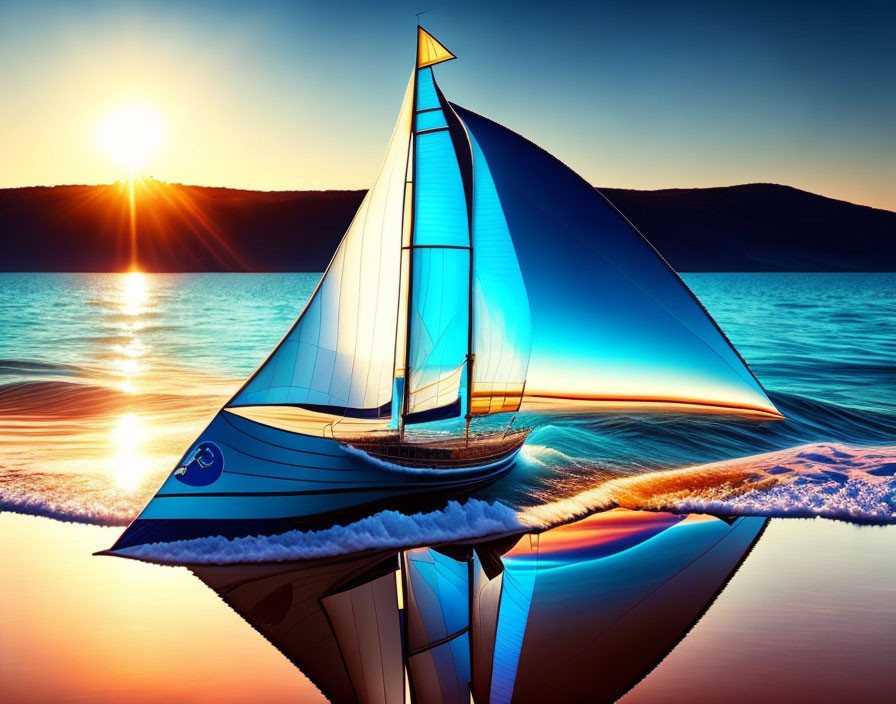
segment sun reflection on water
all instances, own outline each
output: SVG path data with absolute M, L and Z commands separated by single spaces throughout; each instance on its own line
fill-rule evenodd
M 142 447 L 146 439 L 146 431 L 139 416 L 132 413 L 124 413 L 111 431 L 111 439 L 116 451 L 113 458 L 115 480 L 120 487 L 128 491 L 133 491 L 138 487 L 149 468 L 149 462 L 142 452 Z
M 114 367 L 122 377 L 120 388 L 127 393 L 136 393 L 136 378 L 145 370 L 139 360 L 146 355 L 146 345 L 139 339 L 138 334 L 145 324 L 140 318 L 148 309 L 150 301 L 149 283 L 147 277 L 139 271 L 132 271 L 122 276 L 118 300 L 120 311 L 126 318 L 119 324 L 123 334 L 128 339 L 127 343 L 112 345 L 115 354 Z

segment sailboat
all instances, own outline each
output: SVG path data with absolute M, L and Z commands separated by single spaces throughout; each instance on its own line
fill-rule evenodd
M 519 410 L 541 413 L 618 408 L 641 410 L 728 413 L 764 419 L 782 418 L 742 358 L 684 283 L 640 233 L 599 192 L 554 157 L 507 128 L 447 100 L 435 81 L 434 68 L 457 57 L 418 25 L 416 60 L 382 167 L 303 312 L 271 354 L 211 421 L 153 498 L 112 548 L 212 535 L 231 537 L 332 523 L 360 508 L 393 507 L 399 500 L 475 489 L 509 471 L 531 428 L 512 424 Z

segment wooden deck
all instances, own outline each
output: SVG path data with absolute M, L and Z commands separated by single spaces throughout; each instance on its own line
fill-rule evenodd
M 416 468 L 456 469 L 488 465 L 502 460 L 519 450 L 529 434 L 529 428 L 504 432 L 447 437 L 406 435 L 403 440 L 398 432 L 372 433 L 362 436 L 336 438 L 339 443 L 359 450 L 372 457 L 389 463 Z

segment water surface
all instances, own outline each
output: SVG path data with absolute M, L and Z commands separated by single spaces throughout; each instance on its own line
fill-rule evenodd
M 690 274 L 685 279 L 738 348 L 787 420 L 767 423 L 709 416 L 615 414 L 607 416 L 528 418 L 537 424 L 513 473 L 477 498 L 515 511 L 526 526 L 548 525 L 606 505 L 766 514 L 823 515 L 861 521 L 890 522 L 896 513 L 894 441 L 896 437 L 896 274 Z M 124 525 L 139 511 L 195 436 L 285 334 L 317 284 L 316 274 L 71 274 L 1 274 L 0 317 L 4 323 L 0 357 L 0 507 L 70 519 Z M 661 471 L 720 462 L 690 476 L 688 493 Z M 649 493 L 652 504 L 638 506 Z
M 470 499 L 416 515 L 385 512 L 324 531 L 170 546 L 141 556 L 176 563 L 190 560 L 195 572 L 90 556 L 109 545 L 149 498 L 196 435 L 286 332 L 317 283 L 318 275 L 119 275 L 1 274 L 0 279 L 0 560 L 0 675 L 4 695 L 16 701 L 246 701 L 263 688 L 265 701 L 318 701 L 352 674 L 335 666 L 336 679 L 321 680 L 314 645 L 300 618 L 293 632 L 296 652 L 275 632 L 304 602 L 296 599 L 314 570 L 416 554 L 439 562 L 449 576 L 468 568 L 450 566 L 476 543 L 490 543 L 474 558 L 502 568 L 521 608 L 504 610 L 506 625 L 494 644 L 495 702 L 550 688 L 550 674 L 566 667 L 563 684 L 600 701 L 623 695 L 623 702 L 818 701 L 877 700 L 893 689 L 896 590 L 896 362 L 896 274 L 698 274 L 684 277 L 742 354 L 788 420 L 762 423 L 708 416 L 653 415 L 529 418 L 538 425 L 508 477 Z M 458 629 L 438 652 L 446 681 L 463 684 L 464 651 Z M 366 569 L 334 591 L 358 596 L 384 573 Z M 291 590 L 264 587 L 276 575 L 287 575 Z M 455 604 L 456 588 L 434 602 Z M 713 535 L 697 557 L 686 552 Z M 561 657 L 572 642 L 579 643 L 575 657 Z

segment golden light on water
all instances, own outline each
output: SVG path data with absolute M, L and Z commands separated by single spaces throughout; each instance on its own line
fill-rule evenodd
M 127 491 L 133 491 L 138 487 L 149 466 L 148 459 L 142 454 L 142 447 L 146 439 L 146 433 L 139 416 L 132 413 L 124 413 L 110 432 L 115 451 L 113 459 L 114 467 L 114 476 L 117 484 Z
M 136 271 L 131 271 L 124 275 L 122 290 L 125 314 L 135 316 L 141 313 L 148 298 L 148 283 L 146 277 L 142 272 Z
M 146 352 L 146 347 L 137 334 L 144 324 L 140 317 L 146 312 L 150 298 L 147 276 L 138 271 L 133 271 L 121 276 L 121 280 L 118 301 L 121 313 L 127 318 L 119 325 L 127 340 L 127 344 L 116 344 L 113 348 L 115 353 L 114 366 L 122 377 L 120 389 L 128 393 L 135 393 L 135 380 L 142 370 L 140 359 Z

